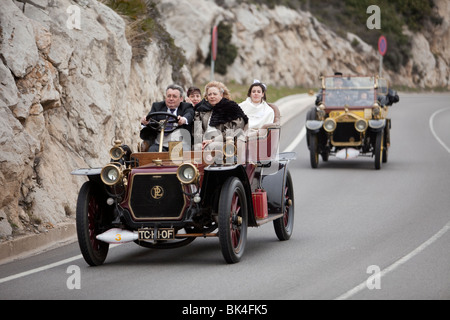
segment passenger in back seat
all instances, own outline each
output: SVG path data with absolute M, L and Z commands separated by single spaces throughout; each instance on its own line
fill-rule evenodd
M 274 115 L 274 110 L 270 107 L 266 101 L 266 92 L 267 88 L 265 84 L 262 83 L 258 80 L 254 80 L 254 83 L 250 87 L 247 94 L 248 98 L 240 104 L 241 108 L 248 117 L 249 119 L 248 128 L 253 129 L 261 129 L 264 125 L 274 123 L 275 113 Z
M 205 86 L 205 99 L 196 106 L 194 122 L 194 143 L 197 141 L 202 141 L 202 150 L 214 142 L 221 143 L 226 142 L 226 134 L 231 133 L 234 138 L 241 135 L 247 128 L 248 118 L 236 102 L 232 101 L 228 90 L 224 84 L 216 81 L 212 81 Z

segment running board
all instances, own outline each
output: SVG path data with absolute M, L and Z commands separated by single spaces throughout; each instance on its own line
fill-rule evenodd
M 258 219 L 256 220 L 257 224 L 258 227 L 267 223 L 273 221 L 282 217 L 283 217 L 284 214 L 282 213 L 280 214 L 271 214 L 266 218 L 262 219 Z

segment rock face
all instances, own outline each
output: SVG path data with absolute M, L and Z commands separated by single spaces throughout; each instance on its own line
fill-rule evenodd
M 319 74 L 331 74 L 335 71 L 354 74 L 378 74 L 379 64 L 378 52 L 352 33 L 348 33 L 346 39 L 339 36 L 307 12 L 296 11 L 280 6 L 270 9 L 265 6 L 250 5 L 244 3 L 238 5 L 235 0 L 224 0 L 222 6 L 218 6 L 214 0 L 160 0 L 159 8 L 165 19 L 165 26 L 175 39 L 177 45 L 184 49 L 196 82 L 203 82 L 209 79 L 209 68 L 197 62 L 205 60 L 209 50 L 211 28 L 221 21 L 228 21 L 233 27 L 233 44 L 237 46 L 239 54 L 233 65 L 228 68 L 228 74 L 220 80 L 227 81 L 233 80 L 239 83 L 250 83 L 255 77 L 270 84 L 293 86 L 300 85 L 317 87 Z M 450 4 L 445 0 L 436 0 L 436 4 L 444 23 L 425 34 L 414 34 L 412 42 L 412 62 L 401 69 L 400 75 L 385 71 L 382 75 L 398 85 L 425 87 L 450 87 L 450 27 Z M 189 19 L 178 19 L 184 14 Z
M 109 162 L 108 148 L 115 137 L 135 148 L 139 140 L 139 118 L 148 112 L 152 102 L 163 98 L 164 88 L 172 82 L 172 66 L 159 63 L 161 59 L 157 43 L 152 43 L 145 58 L 138 62 L 132 60 L 132 51 L 125 37 L 125 21 L 106 6 L 95 1 L 41 0 L 34 1 L 38 6 L 27 4 L 23 11 L 23 3 L 3 0 L 0 15 L 0 181 L 2 188 L 0 199 L 0 239 L 8 238 L 13 234 L 42 231 L 66 220 L 73 220 L 78 190 L 85 179 L 71 176 L 70 172 L 76 168 L 101 166 Z

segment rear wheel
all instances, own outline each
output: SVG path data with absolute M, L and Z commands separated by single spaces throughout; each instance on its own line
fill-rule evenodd
M 282 241 L 289 240 L 292 234 L 294 225 L 294 193 L 292 179 L 290 174 L 288 170 L 287 174 L 284 189 L 284 216 L 278 219 L 273 221 L 275 231 L 278 239 Z
M 229 177 L 222 187 L 220 194 L 218 211 L 219 219 L 219 238 L 223 256 L 227 263 L 236 263 L 240 261 L 245 249 L 247 238 L 248 215 L 247 214 L 247 204 L 244 187 L 239 179 L 235 177 Z
M 81 187 L 77 201 L 76 216 L 76 222 L 78 241 L 82 254 L 85 260 L 89 265 L 94 266 L 102 265 L 105 260 L 109 249 L 109 244 L 96 239 L 96 235 L 100 234 L 105 220 L 105 213 L 104 206 L 100 200 L 98 195 L 95 191 L 95 184 L 90 181 L 88 181 Z

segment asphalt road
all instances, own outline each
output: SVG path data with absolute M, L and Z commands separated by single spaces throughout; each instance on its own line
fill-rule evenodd
M 294 181 L 295 197 L 295 226 L 292 238 L 285 242 L 278 241 L 271 224 L 249 229 L 248 242 L 244 258 L 239 264 L 228 265 L 223 261 L 218 239 L 198 239 L 188 246 L 171 250 L 150 250 L 139 247 L 133 243 L 111 248 L 105 264 L 100 267 L 89 267 L 81 257 L 77 242 L 72 244 L 25 259 L 0 266 L 0 300 L 13 299 L 154 299 L 223 300 L 372 299 L 450 299 L 450 94 L 406 94 L 400 96 L 401 101 L 391 108 L 392 127 L 389 160 L 379 171 L 374 170 L 373 159 L 365 158 L 345 161 L 330 157 L 329 163 L 320 162 L 318 169 L 311 169 L 305 139 L 295 148 L 297 159 L 291 163 L 290 170 Z M 304 124 L 305 112 L 283 125 L 281 150 L 289 146 L 295 140 Z

